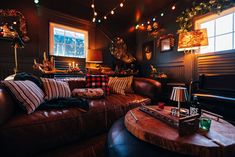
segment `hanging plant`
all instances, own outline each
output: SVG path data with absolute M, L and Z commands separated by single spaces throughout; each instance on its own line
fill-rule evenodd
M 185 32 L 191 30 L 192 30 L 193 23 L 193 18 L 199 15 L 202 15 L 207 13 L 212 12 L 219 14 L 220 13 L 226 9 L 231 7 L 233 6 L 233 2 L 230 1 L 232 0 L 210 0 L 207 2 L 202 2 L 198 4 L 197 5 L 194 1 L 193 6 L 193 7 L 189 9 L 189 8 L 182 12 L 181 16 L 177 17 L 177 18 L 176 22 L 179 23 L 180 30 L 179 28 L 178 33 Z

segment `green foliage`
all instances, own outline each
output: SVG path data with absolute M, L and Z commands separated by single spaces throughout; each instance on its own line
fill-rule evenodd
M 182 12 L 181 16 L 177 17 L 177 18 L 176 22 L 179 23 L 180 30 L 179 28 L 178 33 L 185 32 L 191 30 L 193 25 L 193 18 L 195 18 L 197 16 L 202 15 L 207 13 L 212 12 L 219 14 L 220 13 L 224 10 L 233 6 L 233 2 L 230 1 L 232 0 L 210 0 L 207 2 L 202 2 L 197 4 L 196 2 L 193 2 L 193 7 L 189 9 L 189 8 Z

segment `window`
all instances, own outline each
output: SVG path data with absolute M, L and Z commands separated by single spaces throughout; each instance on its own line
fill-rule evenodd
M 207 16 L 198 20 L 196 20 L 195 25 L 195 29 L 207 28 L 208 37 L 209 45 L 204 47 L 201 47 L 200 52 L 200 53 L 219 52 L 224 51 L 231 50 L 235 49 L 235 8 L 231 8 L 223 12 L 219 15 L 213 15 Z
M 70 27 L 54 23 L 50 23 L 50 54 L 56 56 L 72 57 L 81 58 L 86 58 L 86 56 L 88 48 L 88 32 L 86 31 L 75 28 Z

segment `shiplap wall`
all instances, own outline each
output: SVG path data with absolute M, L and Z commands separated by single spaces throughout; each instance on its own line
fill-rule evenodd
M 230 52 L 232 53 L 222 53 L 206 54 L 202 54 L 197 56 L 197 67 L 198 75 L 202 74 L 213 75 L 228 75 L 235 74 L 235 52 Z

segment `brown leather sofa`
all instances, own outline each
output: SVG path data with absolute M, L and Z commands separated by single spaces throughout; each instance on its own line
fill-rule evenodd
M 158 82 L 150 79 L 142 78 L 134 78 L 133 84 L 134 94 L 127 94 L 126 96 L 114 94 L 101 99 L 89 100 L 90 110 L 84 113 L 76 107 L 61 109 L 36 110 L 33 114 L 28 115 L 17 110 L 14 101 L 8 92 L 4 87 L 0 87 L 0 156 L 3 157 L 15 156 L 19 157 L 21 156 L 25 157 L 30 156 L 63 156 L 90 157 L 105 156 L 105 144 L 106 134 L 108 130 L 114 122 L 121 117 L 124 116 L 127 111 L 143 104 L 148 105 L 152 102 L 157 102 L 161 94 L 161 84 Z M 71 89 L 75 88 L 77 84 L 73 82 L 70 82 L 70 87 Z

